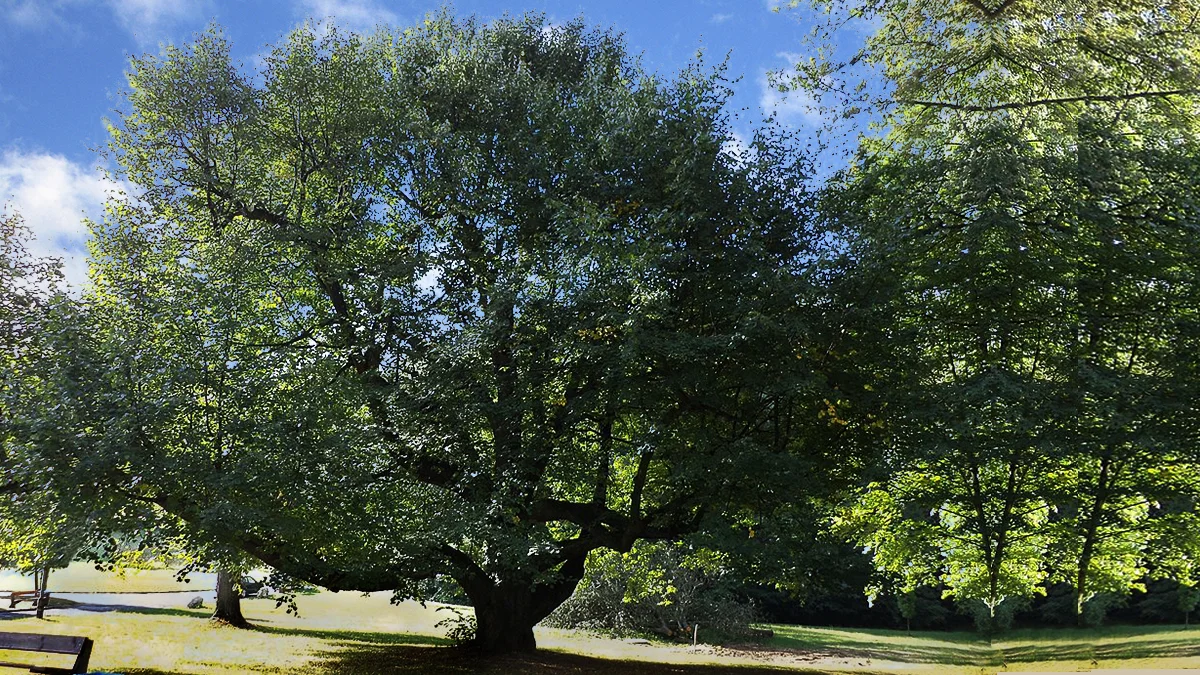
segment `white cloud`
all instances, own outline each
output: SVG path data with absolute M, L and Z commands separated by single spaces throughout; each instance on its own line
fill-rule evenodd
M 199 18 L 202 10 L 207 4 L 206 0 L 106 0 L 117 20 L 126 30 L 143 43 L 155 40 L 166 30 L 178 23 L 186 20 Z
M 21 26 L 32 27 L 41 25 L 49 20 L 53 10 L 46 3 L 33 0 L 5 0 L 2 5 L 5 19 L 10 22 Z
M 769 80 L 765 72 L 759 78 L 761 94 L 759 102 L 761 107 L 766 114 L 774 113 L 779 121 L 791 123 L 801 123 L 811 126 L 820 126 L 824 120 L 814 99 L 806 93 L 801 91 L 780 92 Z
M 734 130 L 728 139 L 723 142 L 720 151 L 738 163 L 744 163 L 750 161 L 754 156 L 754 149 L 750 144 L 744 135 Z
M 797 123 L 817 127 L 823 123 L 824 119 L 814 98 L 806 92 L 794 90 L 782 93 L 772 82 L 768 71 L 761 71 L 758 80 L 760 95 L 759 104 L 765 114 L 774 114 L 779 121 L 787 123 Z M 777 56 L 786 60 L 792 68 L 802 58 L 801 54 L 790 52 L 778 52 Z
M 398 23 L 399 16 L 375 0 L 298 0 L 297 5 L 298 10 L 307 17 L 319 22 L 331 21 L 339 27 L 360 33 L 370 33 L 380 24 L 392 25 Z
M 61 12 L 72 5 L 81 4 L 89 0 L 0 0 L 0 16 L 4 21 L 25 29 L 41 30 L 53 27 L 60 28 L 67 26 Z
M 710 23 L 717 24 L 721 24 L 726 22 L 732 19 L 735 15 L 731 13 L 719 13 L 713 15 L 710 19 Z
M 116 187 L 97 172 L 74 163 L 60 155 L 9 150 L 0 155 L 0 204 L 7 204 L 24 218 L 25 224 L 36 236 L 30 247 L 34 256 L 53 256 L 62 258 L 67 281 L 73 286 L 78 287 L 87 281 L 86 261 L 87 257 L 86 241 L 88 232 L 82 221 L 85 216 L 99 217 L 107 194 Z
M 25 29 L 44 30 L 52 28 L 59 30 L 66 28 L 80 32 L 84 27 L 70 20 L 72 11 L 86 5 L 108 7 L 117 22 L 141 43 L 149 43 L 162 37 L 163 33 L 182 21 L 199 19 L 211 0 L 0 0 L 0 16 L 6 21 Z

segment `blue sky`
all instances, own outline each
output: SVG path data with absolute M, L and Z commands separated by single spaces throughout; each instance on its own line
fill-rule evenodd
M 348 29 L 367 31 L 379 23 L 410 25 L 441 5 L 438 1 L 392 0 L 0 0 L 0 201 L 21 212 L 36 237 L 34 253 L 63 256 L 68 279 L 77 284 L 85 278 L 85 230 L 80 221 L 84 215 L 99 216 L 107 186 L 99 177 L 94 149 L 107 141 L 104 119 L 112 116 L 125 83 L 124 74 L 129 56 L 159 49 L 163 42 L 182 42 L 214 21 L 224 26 L 238 56 L 249 65 L 255 56 L 306 19 L 331 20 Z M 736 128 L 744 135 L 767 110 L 774 110 L 783 123 L 804 128 L 816 124 L 814 113 L 800 98 L 781 96 L 767 85 L 765 72 L 786 66 L 799 48 L 806 29 L 789 14 L 772 11 L 773 0 L 563 0 L 459 0 L 452 5 L 457 12 L 489 18 L 528 11 L 544 12 L 553 23 L 581 16 L 592 26 L 613 27 L 625 33 L 631 51 L 642 54 L 646 68 L 666 75 L 678 71 L 703 47 L 710 63 L 729 55 L 729 75 L 740 78 L 730 105 Z

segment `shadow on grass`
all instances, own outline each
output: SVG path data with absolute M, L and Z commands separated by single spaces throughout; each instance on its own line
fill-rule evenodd
M 267 626 L 254 623 L 249 630 L 269 634 L 308 637 L 332 641 L 342 645 L 355 646 L 363 644 L 380 646 L 395 645 L 426 647 L 441 647 L 448 646 L 452 643 L 445 638 L 418 634 L 326 629 L 313 629 L 290 627 Z
M 449 640 L 441 637 L 407 633 L 394 633 L 369 631 L 272 626 L 259 619 L 251 619 L 248 630 L 265 634 L 304 637 L 326 640 L 347 645 L 363 644 L 380 645 L 435 646 L 448 646 L 452 644 Z M 114 607 L 112 611 L 131 614 L 177 616 L 209 621 L 209 614 L 205 612 L 166 608 L 131 607 Z
M 604 659 L 556 652 L 541 651 L 533 654 L 486 657 L 466 649 L 454 647 L 427 647 L 407 645 L 364 645 L 360 643 L 351 645 L 306 668 L 304 672 L 316 675 L 343 675 L 347 673 L 378 675 L 459 675 L 467 674 L 498 675 L 522 674 L 537 675 L 609 675 L 775 675 L 791 669 L 754 666 L 716 666 L 672 664 Z M 134 669 L 124 671 L 125 675 L 179 675 L 172 671 Z
M 755 667 L 688 665 L 605 659 L 572 654 L 544 651 L 531 654 L 485 657 L 467 649 L 452 647 L 371 646 L 349 649 L 333 654 L 319 664 L 314 672 L 330 675 L 342 673 L 369 673 L 381 675 L 405 675 L 412 674 L 453 675 L 476 673 L 488 675 L 507 675 L 511 673 L 542 675 L 581 674 L 680 675 L 730 675 L 779 674 L 780 668 Z
M 1051 644 L 1032 644 L 1004 647 L 999 650 L 1005 662 L 1012 663 L 1047 662 L 1069 660 L 1110 663 L 1133 659 L 1154 659 L 1200 657 L 1200 646 L 1194 638 L 1189 639 L 1181 636 L 1172 639 L 1165 636 L 1160 639 L 1139 641 L 1134 643 L 1090 644 L 1084 642 Z
M 1023 663 L 1079 661 L 1118 666 L 1121 661 L 1200 657 L 1200 631 L 1181 629 L 1177 627 L 1106 627 L 1080 630 L 1071 628 L 1030 631 L 1026 630 L 998 635 L 994 643 L 981 636 L 970 633 L 922 633 L 908 634 L 890 631 L 848 630 L 844 631 L 815 629 L 793 626 L 775 626 L 776 636 L 763 645 L 746 647 L 746 651 L 789 651 L 815 657 L 883 660 L 914 664 L 933 664 L 1001 668 Z
M 775 626 L 776 636 L 760 645 L 747 647 L 745 651 L 782 651 L 797 652 L 814 657 L 841 658 L 859 660 L 881 660 L 917 664 L 939 664 L 965 666 L 1000 665 L 999 656 L 985 640 L 970 634 L 946 634 L 946 637 L 914 636 L 886 631 L 867 631 L 827 632 L 787 626 Z M 877 638 L 893 638 L 883 642 Z
M 175 616 L 200 619 L 208 619 L 212 610 L 193 610 L 121 605 L 98 605 L 92 606 L 82 605 L 76 608 L 83 611 L 108 612 L 108 611 L 129 614 L 168 616 Z

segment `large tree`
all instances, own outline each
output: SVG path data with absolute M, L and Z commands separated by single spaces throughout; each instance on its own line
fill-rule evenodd
M 897 474 L 891 489 L 904 492 L 914 469 L 930 469 L 945 498 L 941 516 L 975 503 L 938 531 L 949 537 L 966 516 L 978 548 L 994 582 L 1005 565 L 1036 570 L 1038 546 L 1024 551 L 1005 545 L 1005 531 L 1027 513 L 1061 504 L 1060 513 L 1039 520 L 1051 529 L 1020 535 L 1061 537 L 1079 615 L 1094 588 L 1128 589 L 1143 568 L 1144 547 L 1113 535 L 1128 531 L 1137 509 L 1163 491 L 1143 474 L 1194 461 L 1198 426 L 1190 401 L 1196 392 L 1200 243 L 1195 195 L 1200 143 L 1195 117 L 1200 78 L 1198 11 L 1192 2 L 1120 3 L 1084 0 L 1069 3 L 881 0 L 869 3 L 820 2 L 839 20 L 853 16 L 876 21 L 863 49 L 841 60 L 801 63 L 797 81 L 853 114 L 865 110 L 885 122 L 886 132 L 862 141 L 856 161 L 831 184 L 827 213 L 845 237 L 846 264 L 862 287 L 871 287 L 889 339 L 873 351 L 893 363 L 885 383 Z M 909 528 L 928 517 L 912 510 L 882 524 Z M 883 79 L 859 87 L 864 67 Z M 1003 507 L 989 517 L 988 503 Z
M 725 511 L 761 511 L 837 469 L 837 445 L 796 440 L 828 420 L 815 415 L 817 332 L 811 329 L 807 204 L 802 163 L 779 134 L 761 134 L 749 156 L 730 155 L 721 72 L 694 67 L 667 81 L 640 70 L 616 35 L 529 17 L 485 24 L 438 14 L 417 27 L 360 37 L 300 28 L 249 74 L 235 64 L 219 32 L 132 62 L 124 108 L 112 126 L 111 154 L 131 190 L 95 229 L 95 306 L 102 325 L 97 347 L 111 365 L 107 376 L 125 404 L 95 446 L 85 483 L 97 499 L 150 501 L 212 537 L 293 576 L 336 590 L 418 592 L 418 580 L 450 574 L 475 605 L 480 647 L 495 652 L 534 649 L 532 627 L 572 593 L 592 549 L 628 551 L 637 540 L 677 538 Z

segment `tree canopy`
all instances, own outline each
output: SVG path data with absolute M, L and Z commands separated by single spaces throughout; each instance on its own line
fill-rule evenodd
M 1196 8 L 1187 3 L 1047 3 L 950 1 L 937 3 L 881 2 L 854 9 L 830 2 L 833 13 L 852 11 L 877 21 L 877 29 L 853 60 L 802 64 L 798 80 L 837 96 L 850 91 L 835 84 L 862 62 L 887 75 L 890 86 L 859 90 L 851 104 L 870 104 L 888 123 L 887 133 L 863 141 L 856 161 L 831 184 L 824 212 L 846 243 L 844 260 L 884 335 L 865 335 L 863 351 L 884 358 L 879 370 L 894 456 L 890 477 L 870 488 L 846 516 L 883 570 L 905 577 L 904 590 L 920 583 L 942 584 L 948 594 L 981 600 L 991 621 L 1002 602 L 1032 596 L 1057 575 L 1075 587 L 1077 613 L 1096 590 L 1125 590 L 1146 576 L 1153 516 L 1174 516 L 1161 503 L 1194 491 L 1197 309 L 1196 165 Z M 927 562 L 905 566 L 906 556 Z
M 572 594 L 592 550 L 629 551 L 638 539 L 675 539 L 723 516 L 750 522 L 844 470 L 835 443 L 803 443 L 806 433 L 830 433 L 819 363 L 819 303 L 810 270 L 813 238 L 804 163 L 785 134 L 764 130 L 748 158 L 731 156 L 721 72 L 695 65 L 669 81 L 643 72 L 616 34 L 530 16 L 483 23 L 442 13 L 415 27 L 359 36 L 300 28 L 272 51 L 256 74 L 236 65 L 219 30 L 132 62 L 124 106 L 113 123 L 110 156 L 131 188 L 93 228 L 95 364 L 104 370 L 86 427 L 88 461 L 56 473 L 117 513 L 130 501 L 159 507 L 215 541 L 244 551 L 288 574 L 334 590 L 395 590 L 400 597 L 420 594 L 421 580 L 448 574 L 476 606 L 479 644 L 491 652 L 534 648 L 532 626 Z M 55 448 L 42 448 L 41 461 L 55 462 Z

